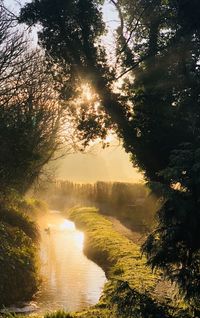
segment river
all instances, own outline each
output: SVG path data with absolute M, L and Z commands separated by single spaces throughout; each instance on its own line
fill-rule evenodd
M 83 252 L 84 234 L 76 229 L 74 223 L 66 219 L 62 214 L 57 211 L 51 211 L 44 216 L 39 218 L 38 222 L 40 229 L 41 236 L 40 253 L 41 262 L 40 271 L 42 280 L 41 289 L 37 296 L 36 301 L 38 308 L 37 312 L 41 313 L 55 311 L 55 310 L 76 311 L 97 303 L 99 299 L 106 280 L 105 274 L 99 266 L 87 258 Z

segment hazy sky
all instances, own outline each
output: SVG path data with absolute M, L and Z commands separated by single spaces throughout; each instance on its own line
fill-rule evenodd
M 134 182 L 138 182 L 142 180 L 142 175 L 134 168 L 130 162 L 129 155 L 125 153 L 121 146 L 115 147 L 111 146 L 105 149 L 101 149 L 99 146 L 95 151 L 87 154 L 75 154 L 66 156 L 65 159 L 62 159 L 57 162 L 57 169 L 56 173 L 58 177 L 63 179 L 67 179 L 78 182 L 85 182 L 106 181 L 117 181 Z
M 57 168 L 56 173 L 59 178 L 66 178 L 73 181 L 82 182 L 94 182 L 98 180 L 113 181 L 118 181 L 137 182 L 142 180 L 142 176 L 137 170 L 133 168 L 130 162 L 129 155 L 125 153 L 125 152 L 121 146 L 116 147 L 110 147 L 106 149 L 102 149 L 98 146 L 93 153 L 83 154 L 80 153 L 66 156 L 65 159 L 59 160 L 56 164 Z M 117 25 L 118 17 L 114 9 L 114 7 L 109 4 L 109 1 L 106 1 L 103 10 L 104 18 L 109 28 L 108 36 L 105 39 L 106 45 L 112 45 L 112 36 L 113 30 Z M 31 1 L 22 0 L 18 1 L 12 0 L 5 0 L 5 4 L 9 7 L 10 10 L 18 10 L 19 6 L 19 2 L 22 6 L 25 3 Z

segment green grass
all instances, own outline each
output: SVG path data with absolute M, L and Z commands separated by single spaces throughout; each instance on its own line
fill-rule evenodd
M 135 244 L 123 236 L 114 229 L 112 223 L 99 214 L 95 208 L 78 208 L 80 209 L 71 210 L 69 214 L 69 218 L 74 221 L 78 228 L 84 231 L 85 235 L 85 253 L 91 258 L 104 268 L 107 274 L 108 278 L 117 279 L 128 282 L 131 288 L 135 289 L 139 292 L 151 293 L 157 282 L 157 278 L 146 265 L 146 260 L 141 254 L 139 246 Z
M 141 256 L 139 247 L 123 236 L 114 229 L 112 223 L 97 212 L 96 208 L 77 208 L 69 211 L 68 216 L 85 235 L 84 251 L 88 257 L 92 259 L 97 263 L 105 270 L 108 282 L 105 286 L 102 297 L 97 305 L 89 309 L 79 313 L 71 314 L 72 317 L 92 318 L 131 317 L 135 318 L 144 317 L 153 318 L 170 317 L 165 312 L 162 305 L 155 300 L 152 292 L 157 284 L 158 277 L 152 274 L 151 270 L 147 267 L 145 258 Z
M 105 270 L 108 281 L 104 288 L 102 296 L 98 304 L 85 311 L 71 315 L 71 317 L 94 318 L 148 318 L 169 318 L 173 317 L 180 318 L 184 318 L 193 317 L 183 307 L 175 305 L 170 298 L 170 305 L 168 300 L 164 296 L 156 295 L 154 291 L 160 277 L 158 272 L 155 276 L 146 264 L 146 259 L 141 254 L 139 246 L 135 244 L 115 230 L 111 222 L 107 219 L 98 213 L 97 208 L 84 207 L 86 208 L 78 208 L 70 210 L 67 215 L 85 235 L 84 251 L 87 256 L 92 259 Z

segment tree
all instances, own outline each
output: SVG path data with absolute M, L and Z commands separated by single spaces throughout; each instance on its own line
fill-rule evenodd
M 114 68 L 108 62 L 106 56 L 106 50 L 99 42 L 105 28 L 102 19 L 100 2 L 95 0 L 61 1 L 44 0 L 38 1 L 34 0 L 21 10 L 20 21 L 30 25 L 40 23 L 42 28 L 39 34 L 39 40 L 42 46 L 59 64 L 68 78 L 63 83 L 61 94 L 61 98 L 68 100 L 77 96 L 83 81 L 93 88 L 97 97 L 85 114 L 78 108 L 77 126 L 81 132 L 81 137 L 87 140 L 103 134 L 109 126 L 116 130 L 118 135 L 123 141 L 125 149 L 132 155 L 132 161 L 144 171 L 147 180 L 159 183 L 163 189 L 162 193 L 166 201 L 160 212 L 159 243 L 145 245 L 144 249 L 153 267 L 161 267 L 170 278 L 178 282 L 187 299 L 199 299 L 198 279 L 199 275 L 199 253 L 200 247 L 199 240 L 195 240 L 196 247 L 195 252 L 192 248 L 189 238 L 192 234 L 192 226 L 181 227 L 181 232 L 186 231 L 188 235 L 184 238 L 184 245 L 182 236 L 177 236 L 176 240 L 169 239 L 173 218 L 168 217 L 168 208 L 172 203 L 177 225 L 180 221 L 180 211 L 177 207 L 177 199 L 182 204 L 185 199 L 187 206 L 187 217 L 192 223 L 194 217 L 199 227 L 198 209 L 199 196 L 196 187 L 185 187 L 183 180 L 189 174 L 193 184 L 194 175 L 190 173 L 195 165 L 192 160 L 187 169 L 181 172 L 180 187 L 175 189 L 177 167 L 172 168 L 170 175 L 166 176 L 169 167 L 175 165 L 171 156 L 176 153 L 177 161 L 181 160 L 185 145 L 194 145 L 194 152 L 198 150 L 200 118 L 199 103 L 200 87 L 199 83 L 200 73 L 199 60 L 200 24 L 199 20 L 200 8 L 199 1 L 195 0 L 127 0 L 111 1 L 119 13 L 120 24 L 117 30 L 116 43 L 116 64 Z M 123 85 L 120 91 L 116 92 L 113 88 L 123 77 Z M 183 270 L 192 270 L 192 275 L 182 275 Z M 70 95 L 63 94 L 68 87 L 72 88 Z M 191 262 L 194 258 L 198 259 L 193 268 Z M 160 235 L 164 225 L 166 235 Z M 170 272 L 169 268 L 173 268 L 177 273 Z M 177 245 L 181 245 L 182 249 L 177 250 Z M 158 261 L 158 252 L 162 256 Z M 173 230 L 176 236 L 177 227 Z M 163 266 L 162 260 L 167 264 Z
M 155 230 L 149 237 L 144 246 L 144 251 L 148 258 L 148 262 L 153 268 L 160 267 L 171 280 L 177 282 L 183 295 L 194 307 L 199 308 L 200 243 L 198 238 L 199 216 L 199 203 L 198 158 L 200 129 L 199 114 L 199 45 L 200 27 L 197 16 L 200 11 L 200 7 L 198 1 L 157 1 L 152 11 L 147 6 L 143 7 L 143 21 L 142 25 L 147 34 L 142 51 L 145 61 L 137 70 L 133 91 L 133 100 L 135 114 L 134 118 L 136 127 L 139 131 L 141 156 L 142 162 L 150 172 L 150 180 L 154 180 L 154 172 L 163 188 L 164 204 L 158 214 L 158 224 Z M 153 171 L 146 162 L 153 150 L 153 159 L 157 162 Z M 131 11 L 130 5 L 127 10 Z
M 11 188 L 21 193 L 25 193 L 28 189 L 39 176 L 45 164 L 49 162 L 60 147 L 62 142 L 62 125 L 64 124 L 63 113 L 63 109 L 57 99 L 58 97 L 54 88 L 54 82 L 52 76 L 48 73 L 45 58 L 39 50 L 27 49 L 29 43 L 25 36 L 17 31 L 15 23 L 5 9 L 1 1 L 0 12 L 0 107 L 0 142 L 1 146 L 0 163 L 1 192 Z
M 167 168 L 161 172 L 166 181 L 172 183 L 173 187 L 167 190 L 165 194 L 165 202 L 159 211 L 157 217 L 158 220 L 157 225 L 153 232 L 150 234 L 143 247 L 145 252 L 148 256 L 148 262 L 152 268 L 159 267 L 163 270 L 167 277 L 178 284 L 182 293 L 194 308 L 199 308 L 195 316 L 199 315 L 199 309 L 200 305 L 198 296 L 200 292 L 200 270 L 200 253 L 199 226 L 200 222 L 199 203 L 200 169 L 199 158 L 200 154 L 199 141 L 198 144 L 192 143 L 185 143 L 180 145 L 179 149 L 173 151 L 170 157 L 170 162 Z

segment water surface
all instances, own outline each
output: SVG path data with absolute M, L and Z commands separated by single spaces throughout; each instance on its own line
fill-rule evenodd
M 106 278 L 102 269 L 86 257 L 83 253 L 84 234 L 76 229 L 74 223 L 66 219 L 62 214 L 56 211 L 52 211 L 40 218 L 38 222 L 40 227 L 41 237 L 41 245 L 40 249 L 41 259 L 41 267 L 40 269 L 43 282 L 42 281 L 41 290 L 37 297 L 37 304 L 41 313 L 63 309 L 67 311 L 77 311 L 97 303 L 101 294 Z

